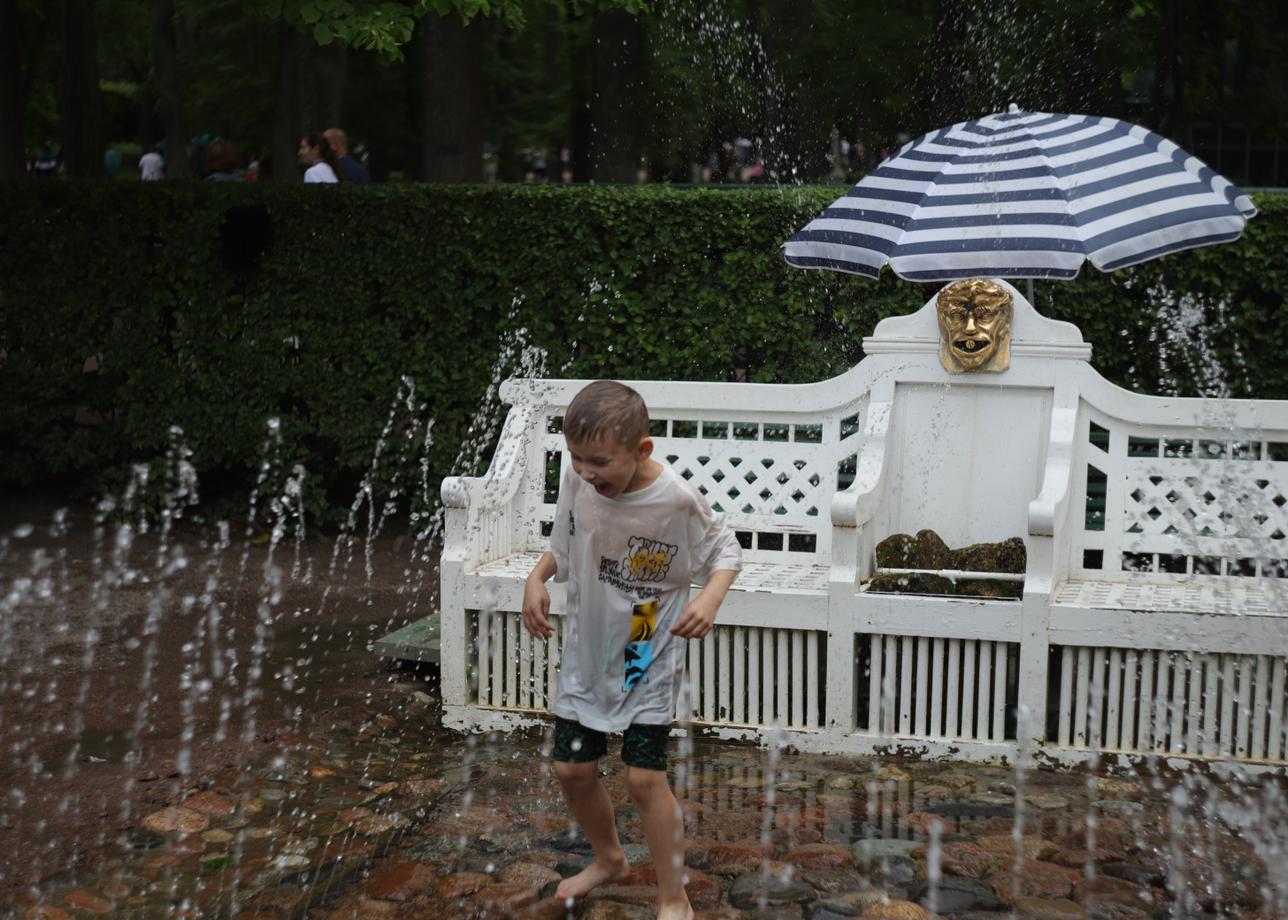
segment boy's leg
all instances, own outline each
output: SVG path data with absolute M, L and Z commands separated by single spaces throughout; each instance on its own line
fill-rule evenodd
M 623 746 L 623 758 L 626 763 L 626 786 L 641 819 L 641 824 L 657 875 L 659 894 L 658 920 L 687 920 L 694 915 L 684 888 L 684 829 L 681 811 L 669 785 L 666 770 L 666 755 L 670 726 L 651 726 L 633 725 L 627 731 Z
M 613 806 L 606 790 L 598 778 L 598 760 L 606 751 L 606 740 L 603 734 L 586 729 L 578 723 L 562 719 L 556 719 L 554 768 L 572 812 L 591 844 L 595 857 L 594 861 L 581 872 L 564 880 L 558 887 L 556 895 L 561 898 L 579 898 L 598 885 L 615 880 L 629 872 L 629 864 L 622 850 L 617 833 Z

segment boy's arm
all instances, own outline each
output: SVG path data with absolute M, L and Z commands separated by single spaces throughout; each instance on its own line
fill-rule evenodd
M 543 584 L 555 575 L 557 571 L 556 559 L 553 553 L 549 551 L 544 551 L 528 577 L 529 583 L 535 579 L 538 583 Z
M 549 551 L 543 553 L 525 583 L 522 614 L 524 626 L 536 638 L 548 638 L 554 634 L 555 630 L 549 618 L 550 597 L 544 583 L 556 574 L 557 566 L 555 556 Z
M 736 576 L 737 571 L 732 569 L 722 569 L 712 572 L 705 587 L 685 608 L 680 619 L 672 629 L 672 634 L 685 638 L 702 638 L 710 632 L 715 623 L 717 612 Z

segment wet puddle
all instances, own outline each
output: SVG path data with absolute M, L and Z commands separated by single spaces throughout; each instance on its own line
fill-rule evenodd
M 83 764 L 124 764 L 138 761 L 140 747 L 156 741 L 169 740 L 178 737 L 177 733 L 171 734 L 149 734 L 139 738 L 134 737 L 128 728 L 112 730 L 87 729 L 75 738 L 65 739 L 52 747 L 50 760 L 55 764 L 64 764 L 70 759 Z
M 1277 847 L 1251 833 L 1257 805 L 1279 794 L 1277 786 L 1218 786 L 1196 776 L 1174 782 L 948 763 L 886 763 L 874 758 L 796 754 L 700 741 L 672 767 L 688 835 L 689 896 L 700 916 L 787 918 L 985 916 L 1053 917 L 1282 916 L 1283 893 L 1266 863 Z M 230 786 L 185 790 L 92 853 L 87 870 L 52 878 L 25 895 L 16 917 L 56 918 L 81 912 L 120 917 L 454 917 L 651 917 L 657 889 L 638 817 L 623 787 L 616 745 L 602 765 L 621 837 L 634 868 L 629 876 L 570 908 L 551 897 L 558 880 L 583 868 L 591 858 L 587 840 L 571 823 L 546 760 L 548 740 L 540 733 L 464 737 L 440 730 L 422 689 L 404 683 L 402 701 L 371 708 L 360 721 L 314 720 L 301 735 L 276 739 L 270 754 L 246 766 Z M 83 751 L 123 756 L 113 734 L 85 734 Z

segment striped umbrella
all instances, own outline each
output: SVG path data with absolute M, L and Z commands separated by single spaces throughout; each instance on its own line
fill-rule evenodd
M 1257 209 L 1241 190 L 1161 135 L 1113 118 L 1021 112 L 1013 104 L 1009 111 L 930 132 L 900 149 L 783 245 L 786 262 L 800 268 L 827 268 L 876 278 L 887 261 L 900 278 L 919 281 L 946 281 L 980 276 L 1074 279 L 1085 259 L 1106 272 L 1181 250 L 1237 239 Z

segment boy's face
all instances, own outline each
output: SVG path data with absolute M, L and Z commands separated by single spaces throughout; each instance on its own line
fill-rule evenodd
M 639 489 L 643 477 L 643 464 L 651 456 L 653 444 L 650 438 L 643 438 L 636 447 L 632 448 L 611 437 L 605 437 L 585 442 L 566 441 L 574 472 L 594 488 L 601 496 L 612 497 Z

